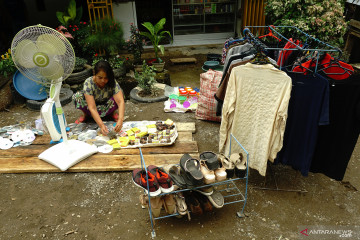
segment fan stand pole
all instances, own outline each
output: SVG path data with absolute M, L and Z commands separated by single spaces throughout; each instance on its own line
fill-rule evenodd
M 58 120 L 59 118 L 59 123 L 61 131 L 62 138 L 64 143 L 67 144 L 68 144 L 68 142 L 66 130 L 64 122 L 63 111 L 61 104 L 58 98 L 57 100 L 56 98 L 55 102 L 55 106 L 57 110 Z

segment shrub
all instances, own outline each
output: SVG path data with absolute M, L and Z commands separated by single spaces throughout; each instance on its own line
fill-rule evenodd
M 117 21 L 110 18 L 106 18 L 96 21 L 92 27 L 92 34 L 87 37 L 85 41 L 89 44 L 89 46 L 95 49 L 100 50 L 105 50 L 105 56 L 108 60 L 111 53 L 115 52 L 119 49 L 123 47 L 124 43 L 123 36 L 123 31 L 120 23 Z
M 125 62 L 124 58 L 123 58 L 118 55 L 114 56 L 109 59 L 109 62 L 112 68 L 115 69 L 122 68 L 124 65 L 124 60 Z
M 154 86 L 156 82 L 155 77 L 156 73 L 154 71 L 154 67 L 152 66 L 148 66 L 144 59 L 142 67 L 142 72 L 135 72 L 135 78 L 137 81 L 139 86 L 145 94 L 153 94 L 155 89 Z
M 325 1 L 321 0 L 267 0 L 266 13 L 268 20 L 271 24 L 285 26 L 295 26 L 314 37 L 338 47 L 343 45 L 344 41 L 343 37 L 346 31 L 347 24 L 345 22 L 343 14 L 345 1 L 329 0 Z
M 130 53 L 134 56 L 134 64 L 138 64 L 141 63 L 141 55 L 143 51 L 144 40 L 140 34 L 139 30 L 135 27 L 133 23 L 131 23 L 130 27 L 130 31 L 131 33 L 130 38 L 126 41 L 125 46 L 125 47 L 128 51 Z
M 11 50 L 9 49 L 5 54 L 1 55 L 0 64 L 0 76 L 2 76 L 6 77 L 10 76 L 15 73 L 17 69 L 11 57 Z

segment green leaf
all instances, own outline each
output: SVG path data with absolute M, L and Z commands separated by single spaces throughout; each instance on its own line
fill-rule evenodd
M 78 9 L 77 7 L 76 13 L 76 17 L 74 21 L 75 23 L 79 23 L 82 17 L 83 13 L 83 9 L 84 8 L 80 7 Z
M 168 34 L 171 40 L 172 41 L 171 37 L 172 39 L 171 34 L 169 31 L 162 31 L 160 34 L 161 36 L 165 34 Z
M 151 35 L 154 35 L 154 26 L 149 22 L 145 22 L 141 24 L 149 31 Z
M 62 25 L 66 25 L 66 23 L 63 18 L 64 13 L 62 12 L 56 12 L 56 15 L 58 20 Z
M 166 23 L 166 19 L 165 18 L 161 18 L 163 19 L 159 20 L 158 24 L 157 22 L 156 25 L 154 27 L 154 32 L 157 33 L 158 33 L 159 30 L 163 29 L 164 24 Z
M 68 23 L 71 18 L 70 16 L 64 16 L 63 19 L 64 17 L 65 25 L 68 25 Z
M 152 43 L 153 40 L 153 35 L 152 35 L 148 32 L 140 32 L 140 35 L 147 37 Z
M 160 50 L 162 54 L 163 56 L 164 54 L 164 46 L 163 45 L 159 45 L 158 47 Z
M 72 20 L 74 20 L 76 16 L 76 1 L 74 0 L 70 0 L 70 2 L 68 8 L 68 12 L 71 19 Z

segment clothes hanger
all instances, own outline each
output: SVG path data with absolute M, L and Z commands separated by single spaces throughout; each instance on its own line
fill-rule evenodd
M 280 43 L 281 39 L 277 37 L 273 34 L 272 28 L 271 30 L 270 26 L 273 28 L 275 28 L 274 25 L 270 25 L 268 28 L 269 33 L 265 35 L 257 37 L 259 38 L 257 39 L 260 39 L 268 36 L 271 37 L 275 38 L 276 39 L 277 39 Z

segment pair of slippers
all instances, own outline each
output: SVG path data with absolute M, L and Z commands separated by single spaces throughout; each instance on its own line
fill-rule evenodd
M 220 157 L 220 161 L 221 161 L 226 170 L 227 176 L 228 178 L 232 178 L 234 175 L 238 178 L 244 178 L 246 174 L 247 168 L 246 163 L 246 159 L 244 158 L 242 153 L 232 153 L 229 158 L 223 155 Z
M 186 188 L 190 189 L 202 184 L 202 177 L 201 180 L 197 180 L 190 177 L 182 168 L 177 165 L 173 164 L 174 165 L 169 165 L 165 167 L 164 166 L 165 171 L 169 174 L 171 178 L 174 183 L 174 185 L 178 186 L 179 188 L 186 189 Z M 200 163 L 201 162 L 197 163 L 200 164 Z

